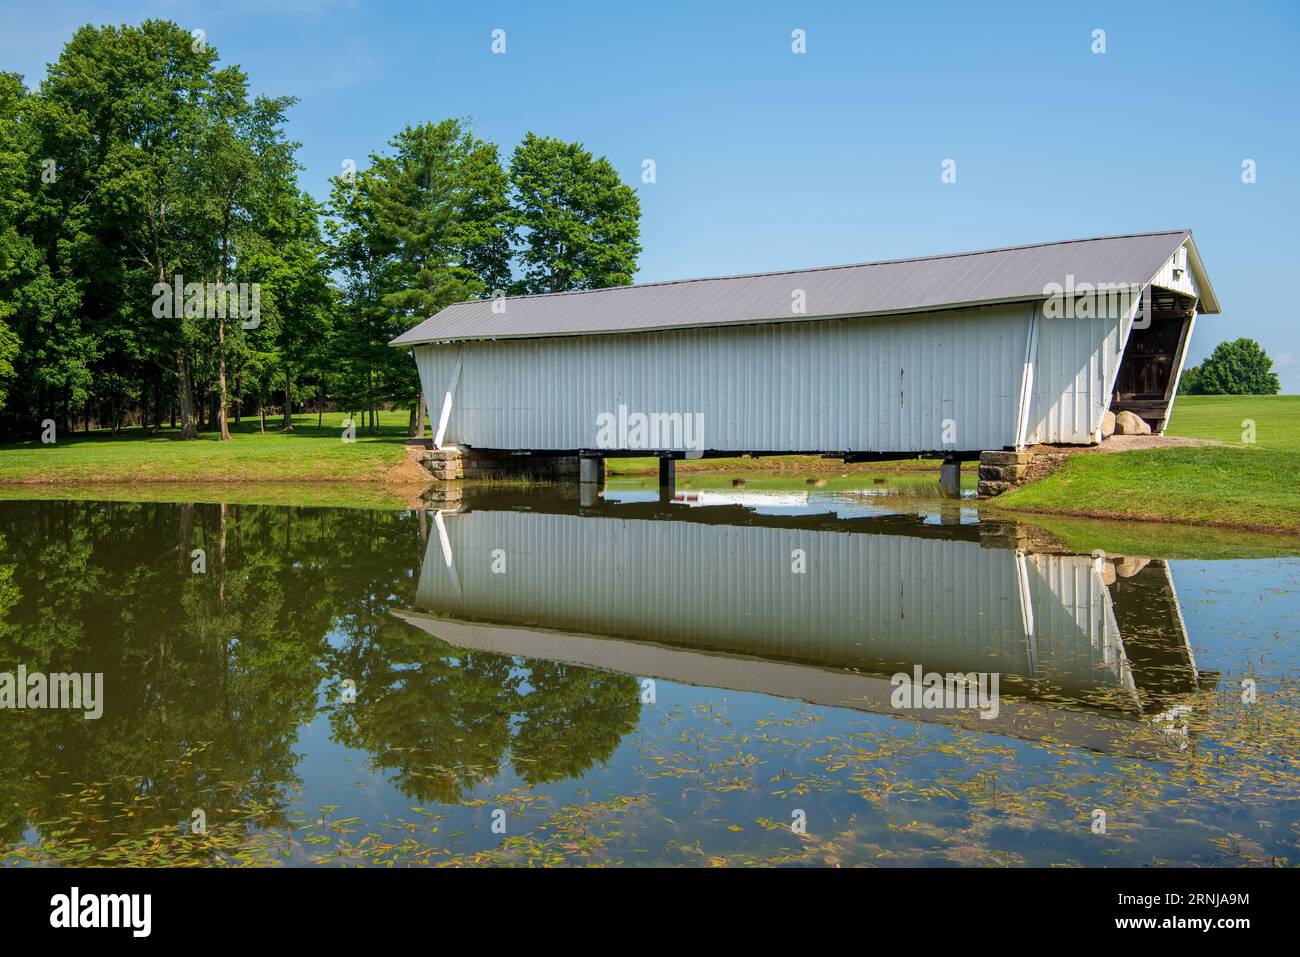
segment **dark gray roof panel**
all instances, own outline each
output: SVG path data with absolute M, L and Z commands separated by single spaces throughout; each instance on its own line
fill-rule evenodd
M 653 283 L 604 289 L 507 298 L 502 312 L 493 312 L 491 299 L 454 303 L 392 341 L 393 346 L 462 339 L 579 335 L 912 312 L 973 304 L 1042 298 L 1049 283 L 1065 284 L 1068 273 L 1076 283 L 1147 283 L 1190 235 L 1187 230 L 1079 240 L 913 259 L 770 273 Z M 807 311 L 798 315 L 791 310 L 794 290 L 803 290 Z

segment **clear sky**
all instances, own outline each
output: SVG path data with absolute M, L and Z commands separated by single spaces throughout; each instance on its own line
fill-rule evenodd
M 1300 2 L 1203 3 L 982 3 L 606 2 L 433 3 L 416 0 L 233 0 L 218 2 L 5 0 L 0 65 L 36 83 L 76 25 L 164 18 L 204 32 L 226 62 L 244 66 L 257 93 L 297 95 L 289 130 L 300 143 L 304 185 L 320 198 L 347 158 L 360 164 L 405 124 L 465 115 L 505 156 L 528 130 L 577 141 L 608 158 L 641 195 L 643 253 L 638 281 L 827 265 L 1138 231 L 1191 227 L 1225 312 L 1198 322 L 1190 358 L 1200 360 L 1223 338 L 1258 338 L 1276 361 L 1284 392 L 1300 393 L 1300 316 L 1294 299 L 1300 208 Z M 941 183 L 941 163 L 956 160 L 956 183 Z M 656 183 L 640 182 L 644 159 L 656 161 Z M 794 29 L 806 31 L 806 54 L 791 52 Z M 1245 159 L 1256 161 L 1257 182 L 1241 182 Z M 506 53 L 490 50 L 495 29 L 505 30 Z M 1096 29 L 1105 30 L 1106 53 L 1091 52 Z

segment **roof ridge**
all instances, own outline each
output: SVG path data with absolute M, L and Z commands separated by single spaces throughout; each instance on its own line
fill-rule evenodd
M 509 301 L 514 301 L 602 293 L 694 283 L 757 278 L 879 266 L 952 259 L 1054 246 L 1171 235 L 1191 235 L 1191 229 L 1174 229 L 1052 241 L 960 252 L 813 267 L 677 279 L 588 289 L 569 290 L 504 297 Z M 440 312 L 457 305 L 480 302 L 485 300 L 460 300 L 445 307 Z

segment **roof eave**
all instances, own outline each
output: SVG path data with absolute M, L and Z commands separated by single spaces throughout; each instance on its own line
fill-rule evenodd
M 772 317 L 730 322 L 708 322 L 639 327 L 627 329 L 586 329 L 558 332 L 438 336 L 429 336 L 402 342 L 400 336 L 388 344 L 395 348 L 409 348 L 424 345 L 487 340 L 561 338 L 600 335 L 634 334 L 708 328 L 724 328 L 785 323 L 804 323 L 814 321 L 829 321 L 860 318 L 880 318 L 979 308 L 998 305 L 1044 301 L 1047 297 L 1044 293 L 1024 296 L 920 306 L 907 309 L 891 309 L 879 311 L 785 317 Z
M 1198 309 L 1198 314 L 1220 314 L 1221 310 L 1219 302 L 1204 268 L 1203 262 L 1189 230 L 1186 242 L 1189 253 L 1189 264 L 1196 280 L 1200 302 Z

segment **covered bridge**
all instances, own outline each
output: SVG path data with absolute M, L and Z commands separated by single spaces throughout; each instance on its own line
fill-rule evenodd
M 956 458 L 1039 443 L 1097 443 L 1105 411 L 1131 410 L 1161 432 L 1169 419 L 1195 316 L 1220 311 L 1189 230 L 1098 238 L 902 260 L 454 303 L 392 341 L 394 347 L 413 348 L 423 389 L 438 420 L 435 445 L 571 456 L 820 453 L 852 460 L 933 453 Z

